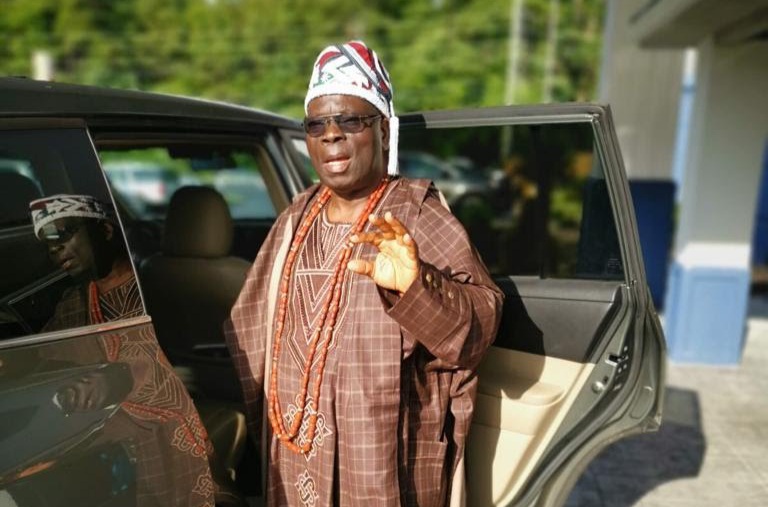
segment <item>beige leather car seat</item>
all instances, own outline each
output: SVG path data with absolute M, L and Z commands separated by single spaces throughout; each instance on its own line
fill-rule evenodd
M 229 256 L 233 235 L 233 224 L 227 204 L 219 192 L 209 187 L 190 186 L 178 189 L 171 198 L 165 224 L 163 250 L 145 260 L 139 270 L 147 309 L 153 320 L 160 344 L 193 394 L 201 394 L 220 399 L 238 400 L 240 396 L 240 389 L 225 348 L 222 326 L 243 284 L 250 265 L 246 260 Z

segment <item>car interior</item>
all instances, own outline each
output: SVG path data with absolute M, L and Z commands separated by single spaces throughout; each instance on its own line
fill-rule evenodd
M 217 399 L 238 400 L 231 388 L 238 382 L 228 365 L 222 326 L 241 289 L 250 265 L 245 259 L 230 255 L 234 229 L 228 206 L 221 194 L 213 188 L 205 186 L 180 187 L 171 197 L 165 221 L 163 241 L 161 251 L 146 258 L 139 267 L 139 275 L 144 291 L 147 310 L 152 317 L 158 336 L 163 336 L 163 347 L 172 363 L 189 366 L 190 370 L 185 379 L 191 391 Z
M 227 484 L 231 492 L 251 496 L 260 495 L 260 483 L 244 479 L 256 475 L 260 466 L 259 451 L 246 435 L 244 409 L 238 380 L 224 341 L 222 326 L 245 280 L 247 272 L 276 217 L 276 208 L 288 202 L 260 139 L 217 138 L 209 135 L 202 139 L 187 135 L 138 137 L 111 133 L 98 133 L 95 145 L 105 165 L 128 167 L 137 162 L 150 160 L 153 164 L 173 168 L 180 176 L 176 185 L 171 187 L 162 202 L 155 202 L 150 206 L 111 179 L 107 171 L 141 285 L 147 312 L 152 318 L 159 343 L 193 398 L 216 450 L 218 467 L 227 473 L 219 482 Z

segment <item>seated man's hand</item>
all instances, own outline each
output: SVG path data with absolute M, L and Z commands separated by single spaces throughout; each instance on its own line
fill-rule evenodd
M 107 366 L 85 374 L 58 390 L 54 398 L 54 403 L 66 414 L 85 411 L 98 410 L 120 403 L 126 399 L 133 387 L 133 378 L 127 363 L 111 363 Z

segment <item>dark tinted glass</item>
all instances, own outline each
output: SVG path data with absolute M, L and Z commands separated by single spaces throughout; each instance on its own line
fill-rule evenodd
M 170 363 L 161 352 L 150 323 L 121 327 L 81 327 L 145 313 L 119 223 L 74 214 L 84 212 L 100 213 L 96 200 L 111 208 L 110 195 L 90 139 L 84 129 L 4 130 L 0 119 L 0 168 L 0 212 L 0 505 L 104 507 L 186 505 L 213 505 L 213 486 L 207 458 L 212 448 L 192 401 Z M 30 202 L 40 198 L 34 211 L 44 210 L 52 221 L 30 220 Z M 56 335 L 20 340 L 9 339 L 58 330 L 75 330 L 66 336 Z M 107 277 L 111 284 L 98 284 Z
M 51 203 L 46 212 L 57 206 L 62 210 L 36 234 L 30 211 L 31 201 L 58 196 L 86 195 L 104 204 L 106 210 L 112 210 L 111 199 L 90 140 L 83 129 L 52 129 L 48 130 L 0 130 L 0 340 L 41 332 L 72 328 L 96 323 L 89 313 L 89 301 L 99 299 L 100 305 L 91 305 L 90 310 L 103 321 L 136 316 L 143 313 L 143 308 L 121 230 L 112 212 L 109 220 L 98 220 L 77 215 L 82 211 L 78 202 L 66 199 Z M 134 289 L 128 297 L 105 301 L 116 293 L 89 292 L 90 283 L 114 273 L 104 266 L 119 256 L 123 261 L 119 289 L 131 284 Z
M 430 177 L 445 196 L 455 215 L 462 221 L 489 268 L 495 275 L 531 275 L 546 277 L 590 279 L 623 279 L 623 267 L 616 228 L 601 161 L 595 148 L 593 129 L 589 123 L 552 124 L 442 129 L 402 128 L 400 140 L 400 163 L 403 174 L 419 177 Z M 422 170 L 428 161 L 430 170 Z

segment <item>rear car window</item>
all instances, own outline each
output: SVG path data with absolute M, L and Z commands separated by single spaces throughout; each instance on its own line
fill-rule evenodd
M 73 328 L 95 323 L 89 310 L 103 322 L 142 315 L 144 310 L 122 232 L 116 216 L 110 194 L 89 137 L 83 128 L 62 128 L 58 129 L 0 129 L 0 340 L 42 332 Z M 113 271 L 103 264 L 118 257 L 123 259 L 120 284 L 94 289 L 89 282 Z M 116 288 L 125 293 L 111 292 Z
M 462 222 L 492 273 L 500 276 L 519 275 L 555 278 L 623 280 L 624 274 L 616 227 L 608 195 L 603 166 L 596 148 L 593 127 L 587 122 L 572 123 L 428 129 L 423 126 L 406 126 L 401 130 L 399 160 L 402 173 L 408 176 L 431 178 L 445 197 L 454 213 Z
M 167 211 L 167 207 L 174 192 L 183 186 L 210 186 L 220 192 L 229 206 L 232 217 L 236 220 L 259 219 L 274 219 L 277 214 L 265 184 L 258 155 L 252 147 L 221 144 L 187 144 L 180 142 L 146 143 L 142 145 L 138 141 L 131 145 L 125 144 L 99 145 L 99 152 L 105 171 L 113 189 L 123 204 L 140 220 L 162 219 Z

